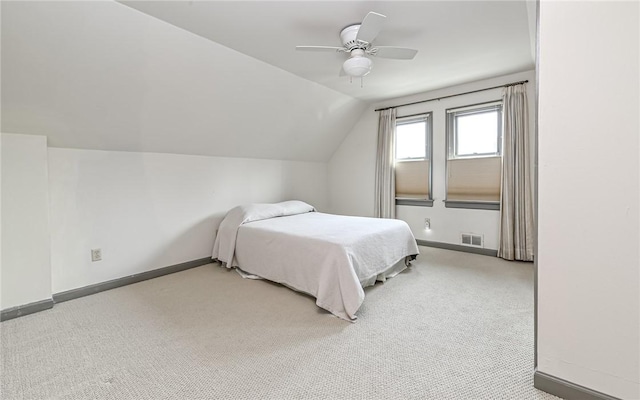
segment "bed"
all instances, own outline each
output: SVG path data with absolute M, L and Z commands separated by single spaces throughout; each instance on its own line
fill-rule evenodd
M 342 216 L 317 212 L 310 204 L 295 200 L 272 204 L 255 204 L 236 207 L 229 211 L 221 223 L 214 244 L 212 258 L 228 268 L 238 268 L 243 276 L 271 280 L 315 297 L 318 306 L 345 320 L 353 321 L 357 319 L 356 313 L 365 297 L 363 288 L 396 275 L 404 269 L 419 253 L 415 238 L 406 223 L 400 220 Z

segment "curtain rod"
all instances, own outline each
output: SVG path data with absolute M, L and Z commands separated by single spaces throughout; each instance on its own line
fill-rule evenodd
M 380 111 L 384 110 L 412 105 L 433 101 L 438 101 L 442 99 L 475 93 L 489 90 L 511 86 L 530 82 L 527 79 L 523 81 L 515 82 L 501 85 L 482 89 L 461 93 L 434 98 L 408 103 L 402 104 L 395 106 L 385 107 L 373 110 L 376 111 Z

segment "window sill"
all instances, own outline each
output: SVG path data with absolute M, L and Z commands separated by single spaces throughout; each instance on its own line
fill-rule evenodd
M 477 209 L 486 210 L 500 210 L 500 202 L 488 201 L 480 201 L 458 200 L 444 200 L 445 206 L 447 208 Z
M 434 207 L 433 206 L 433 200 L 431 199 L 422 199 L 400 198 L 396 198 L 395 201 L 396 205 L 409 206 Z
M 485 154 L 463 155 L 450 155 L 446 161 L 467 160 L 477 159 L 490 158 L 502 158 L 502 154 L 501 153 L 497 154 L 495 153 L 491 153 L 493 154 Z

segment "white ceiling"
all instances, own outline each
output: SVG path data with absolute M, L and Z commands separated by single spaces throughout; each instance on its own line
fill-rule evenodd
M 258 1 L 179 1 L 121 2 L 105 1 L 1 1 L 1 132 L 46 135 L 50 147 L 135 151 L 326 162 L 360 119 L 370 102 L 532 69 L 531 34 L 531 5 L 522 1 L 476 2 Z M 372 73 L 365 78 L 364 87 L 337 76 L 343 60 L 340 54 L 295 52 L 295 45 L 339 45 L 338 31 L 346 25 L 358 22 L 371 10 L 388 15 L 387 23 L 376 44 L 419 48 L 417 58 L 411 61 L 376 59 Z
M 217 1 L 187 0 L 183 1 L 121 1 L 122 3 L 184 29 L 304 78 L 359 99 L 373 101 L 402 96 L 506 74 L 534 69 L 532 28 L 535 20 L 533 2 L 521 1 Z M 374 59 L 374 66 L 370 75 L 364 78 L 364 87 L 360 87 L 359 80 L 350 83 L 349 78 L 337 76 L 347 54 L 299 52 L 295 50 L 295 45 L 319 45 L 340 46 L 339 31 L 346 26 L 361 21 L 370 10 L 387 15 L 385 26 L 374 44 L 414 48 L 419 50 L 415 59 L 409 61 Z

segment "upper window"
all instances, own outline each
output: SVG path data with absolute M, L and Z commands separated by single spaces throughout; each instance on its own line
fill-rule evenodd
M 427 159 L 428 150 L 427 145 L 427 121 L 424 117 L 416 120 L 406 119 L 398 119 L 396 123 L 396 161 L 404 160 Z
M 396 118 L 395 149 L 395 187 L 397 204 L 414 205 L 431 205 L 431 158 L 431 113 L 413 116 Z
M 501 156 L 502 128 L 501 124 L 502 118 L 502 103 L 491 103 L 481 105 L 448 110 L 449 159 L 477 157 Z

